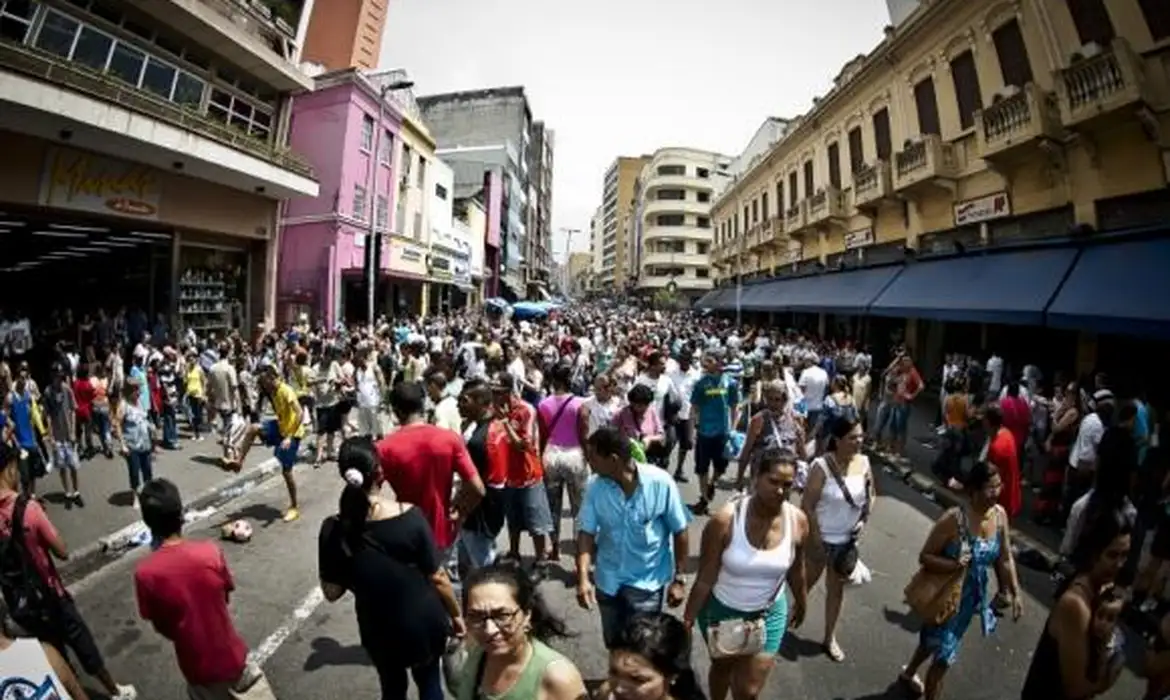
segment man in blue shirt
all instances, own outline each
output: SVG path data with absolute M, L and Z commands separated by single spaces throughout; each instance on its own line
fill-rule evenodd
M 736 424 L 737 418 L 735 411 L 739 402 L 739 384 L 725 374 L 721 355 L 716 351 L 709 351 L 703 355 L 701 363 L 703 375 L 694 385 L 690 402 L 692 418 L 695 422 L 695 472 L 700 482 L 700 499 L 691 509 L 697 514 L 705 514 L 714 495 L 716 482 L 726 472 L 729 462 L 725 450 L 732 426 Z M 710 475 L 713 467 L 714 478 Z
M 586 489 L 578 519 L 577 594 L 579 604 L 586 609 L 599 608 L 606 647 L 611 648 L 620 632 L 636 613 L 661 611 L 664 601 L 673 608 L 685 601 L 686 587 L 682 575 L 689 552 L 687 527 L 691 517 L 669 472 L 650 465 L 636 463 L 631 457 L 631 443 L 613 426 L 603 426 L 589 437 L 587 453 L 590 465 L 595 472 Z M 592 567 L 595 581 L 589 580 Z

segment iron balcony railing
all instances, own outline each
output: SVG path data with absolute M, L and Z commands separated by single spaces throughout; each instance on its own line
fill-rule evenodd
M 242 152 L 265 160 L 304 177 L 315 179 L 312 167 L 303 159 L 285 147 L 276 146 L 190 109 L 131 86 L 119 80 L 37 49 L 0 39 L 0 67 L 11 70 L 106 101 L 211 139 Z

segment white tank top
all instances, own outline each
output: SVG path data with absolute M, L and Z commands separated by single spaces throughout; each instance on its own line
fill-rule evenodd
M 72 698 L 56 675 L 49 663 L 41 643 L 34 639 L 21 638 L 13 640 L 10 646 L 0 654 L 0 687 L 5 688 L 5 697 L 45 698 L 55 700 L 71 700 Z
M 853 458 L 864 461 L 864 469 L 858 474 L 843 476 L 842 480 L 856 506 L 851 506 L 834 477 L 824 456 L 817 458 L 813 464 L 824 472 L 824 483 L 820 498 L 815 507 L 818 525 L 822 541 L 827 544 L 847 544 L 851 539 L 855 528 L 861 517 L 868 498 L 867 481 L 870 468 L 867 456 L 858 454 Z
M 744 612 L 754 612 L 768 609 L 784 591 L 783 583 L 794 558 L 793 537 L 796 507 L 787 503 L 783 503 L 784 534 L 777 546 L 768 550 L 758 550 L 749 542 L 746 531 L 747 510 L 751 497 L 740 500 L 733 519 L 731 541 L 722 553 L 720 571 L 713 590 L 717 599 L 726 606 Z

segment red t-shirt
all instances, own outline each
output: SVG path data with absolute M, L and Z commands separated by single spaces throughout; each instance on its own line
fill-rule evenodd
M 987 458 L 988 462 L 996 466 L 1001 478 L 1002 487 L 1000 493 L 999 502 L 1011 517 L 1017 516 L 1022 506 L 1019 458 L 1015 439 L 1008 429 L 1001 427 L 990 441 Z
M 57 532 L 39 503 L 31 500 L 27 505 L 23 516 L 22 525 L 26 550 L 31 554 L 34 566 L 45 582 L 55 591 L 64 597 L 69 595 L 53 562 L 48 543 L 58 538 Z M 11 532 L 12 518 L 16 504 L 17 494 L 11 491 L 0 495 L 0 536 L 9 537 Z
M 462 480 L 473 480 L 479 476 L 460 434 L 428 424 L 415 424 L 402 427 L 376 444 L 383 480 L 389 483 L 400 501 L 412 504 L 419 508 L 431 526 L 438 548 L 445 549 L 454 543 L 456 534 L 449 516 L 454 477 L 457 473 Z
M 158 632 L 173 642 L 179 667 L 188 683 L 198 685 L 236 682 L 245 669 L 248 648 L 234 627 L 227 603 L 234 584 L 223 553 L 213 541 L 185 541 L 162 547 L 138 564 L 134 575 L 139 612 L 142 618 L 150 621 Z
M 78 379 L 73 382 L 72 387 L 76 403 L 76 416 L 79 420 L 87 421 L 91 420 L 93 403 L 96 393 L 94 387 L 89 379 Z

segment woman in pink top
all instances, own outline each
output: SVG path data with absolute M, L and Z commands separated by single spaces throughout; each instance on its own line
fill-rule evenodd
M 654 390 L 645 384 L 636 384 L 627 394 L 628 404 L 618 414 L 615 419 L 615 425 L 626 438 L 639 442 L 647 454 L 654 448 L 665 443 L 664 431 L 657 411 L 652 409 Z
M 575 519 L 578 514 L 589 474 L 583 452 L 588 425 L 588 412 L 581 410 L 583 399 L 571 394 L 572 369 L 564 364 L 559 364 L 550 371 L 549 382 L 552 394 L 539 402 L 537 413 L 541 452 L 543 456 L 544 478 L 552 522 L 550 560 L 555 561 L 559 558 L 560 533 L 564 491 L 568 491 L 571 516 Z

